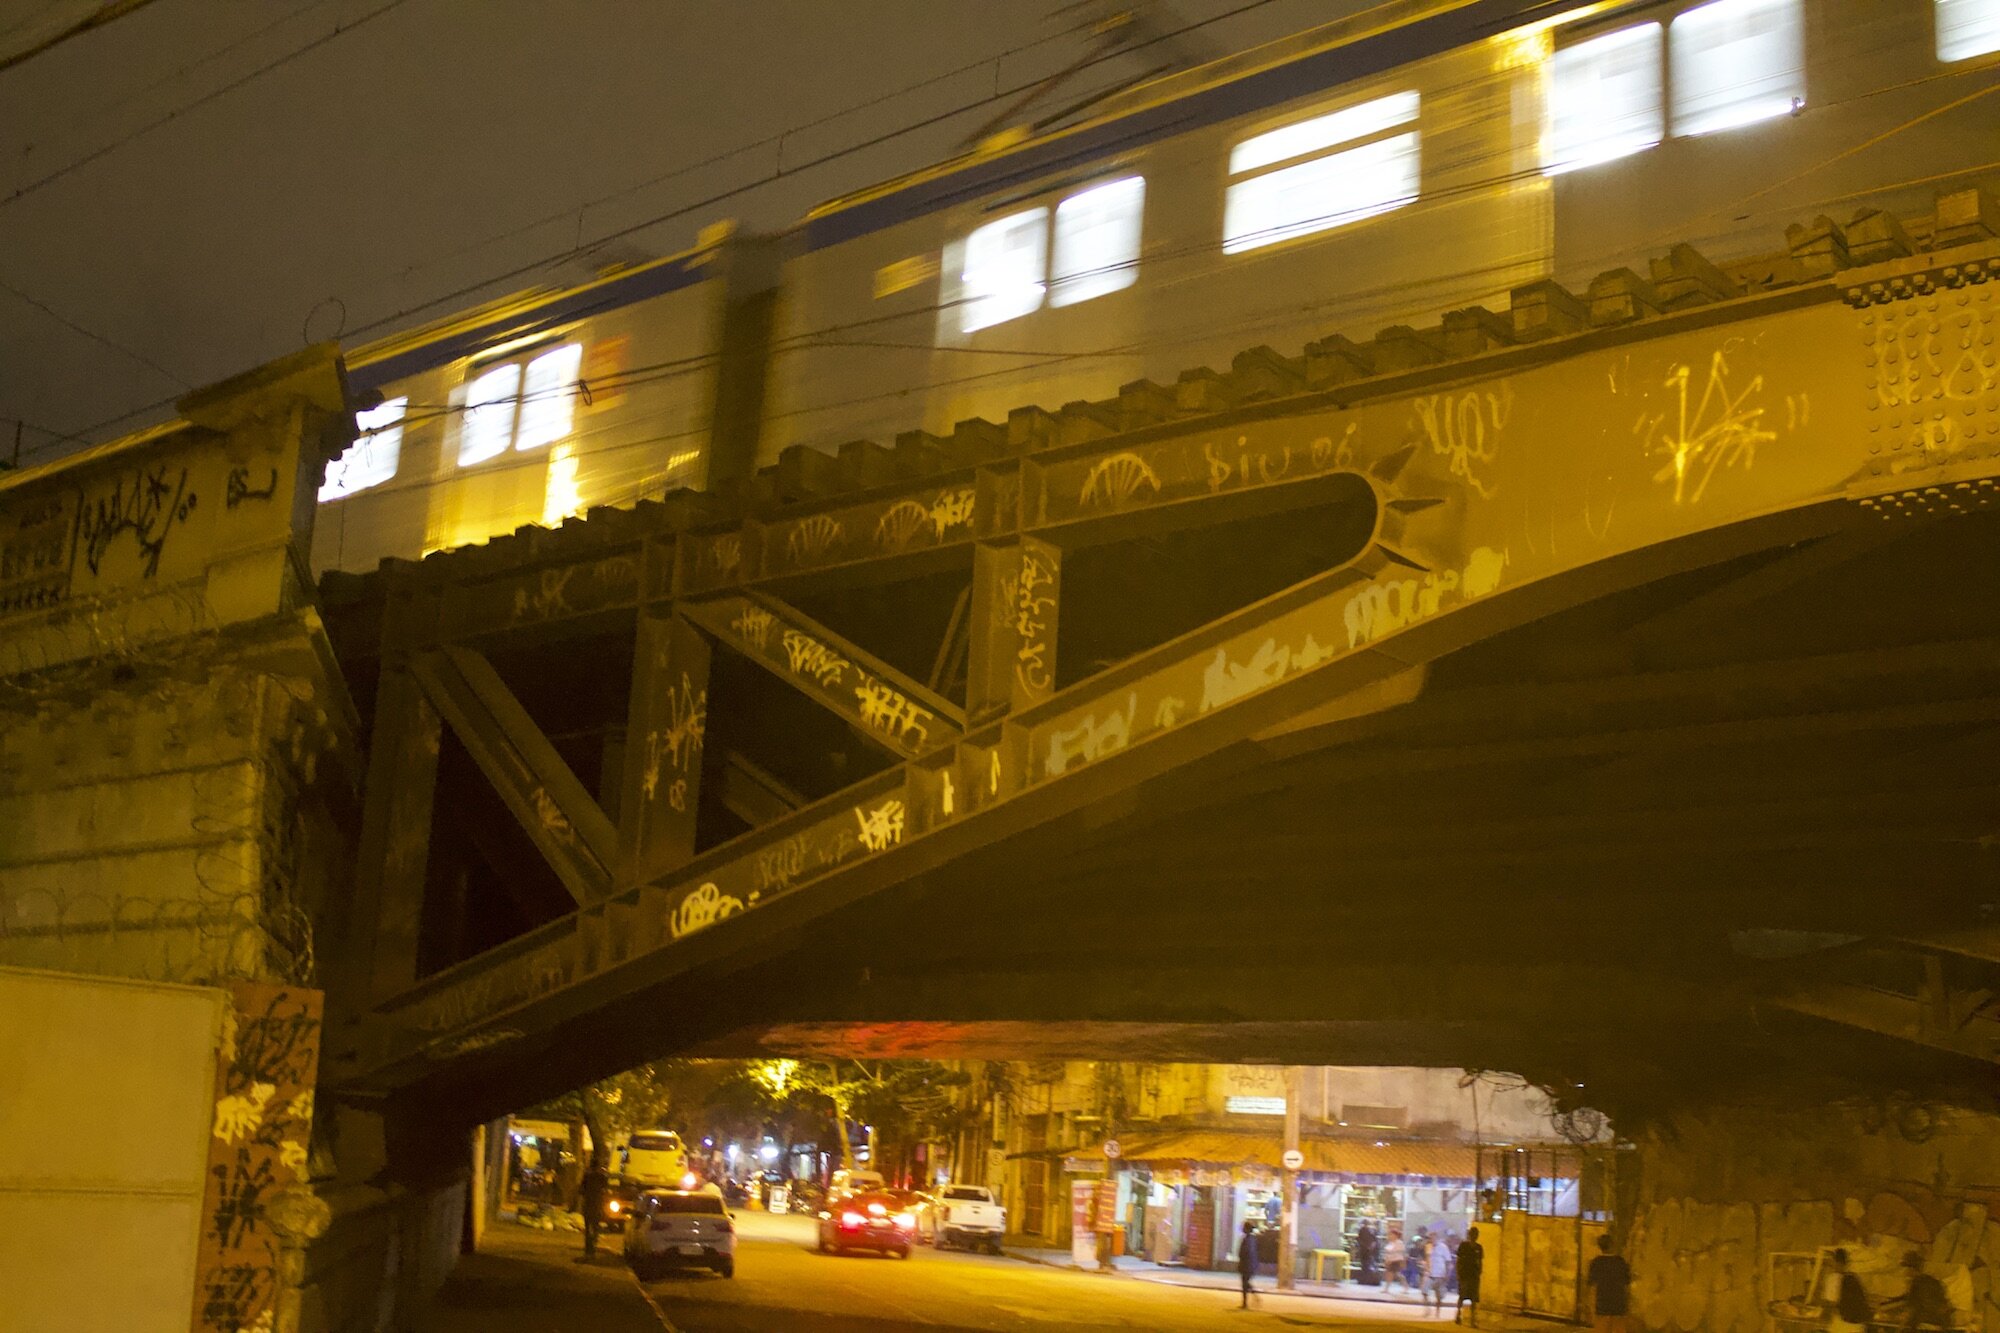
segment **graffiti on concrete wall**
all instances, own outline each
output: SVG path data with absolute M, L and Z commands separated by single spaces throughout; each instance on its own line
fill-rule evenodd
M 233 983 L 217 1065 L 216 1090 L 192 1326 L 199 1333 L 261 1333 L 274 1327 L 282 1279 L 281 1252 L 287 1240 L 276 1219 L 305 1186 L 321 1028 L 321 995 L 315 990 L 238 981 Z
M 99 574 L 102 560 L 122 536 L 129 534 L 136 545 L 145 578 L 155 575 L 170 532 L 196 508 L 197 496 L 188 486 L 188 468 L 171 469 L 166 463 L 156 463 L 119 476 L 108 489 L 86 497 L 78 512 L 78 539 L 81 556 L 92 574 Z
M 1852 1265 L 1878 1306 L 1905 1290 L 1904 1255 L 1916 1251 L 1966 1315 L 1978 1317 L 1982 1328 L 2000 1328 L 2000 1223 L 1994 1186 L 1955 1188 L 1900 1181 L 1892 1187 L 1832 1200 L 1702 1202 L 1688 1198 L 1659 1201 L 1641 1211 L 1625 1248 L 1634 1272 L 1634 1315 L 1642 1328 L 1667 1333 L 1762 1333 L 1770 1303 L 1797 1293 L 1772 1289 L 1769 1255 L 1811 1255 L 1826 1246 L 1846 1246 Z M 1809 1271 L 1803 1258 L 1794 1272 Z

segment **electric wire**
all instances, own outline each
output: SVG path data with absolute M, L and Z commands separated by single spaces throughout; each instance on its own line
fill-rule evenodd
M 5 208 L 52 183 L 164 126 L 185 113 L 202 107 L 295 60 L 352 32 L 401 6 L 407 0 L 389 0 L 349 22 L 338 24 L 330 31 L 204 94 L 172 108 L 123 136 L 15 189 L 0 201 L 0 208 Z
M 1780 184 L 1794 183 L 1835 162 L 1842 160 L 1867 147 L 1874 146 L 1891 138 L 1897 134 L 1944 113 L 1975 100 L 1997 89 L 2000 85 L 1993 85 L 1976 91 L 1972 94 L 1939 107 L 1929 109 L 1873 137 L 1863 144 L 1843 150 L 1795 174 Z M 1435 200 L 1519 181 L 1537 178 L 1543 173 L 1539 170 L 1531 168 L 1480 179 L 1462 184 L 1445 191 L 1427 193 L 1414 202 L 1420 205 Z M 827 334 L 872 323 L 905 320 L 921 316 L 926 310 L 911 311 L 906 310 L 882 316 L 869 317 L 863 320 L 834 325 L 792 336 L 796 338 L 823 338 Z M 154 409 L 173 400 L 167 399 L 162 401 L 104 421 L 73 434 L 65 439 L 53 439 L 24 449 L 24 454 L 38 453 L 70 440 L 85 438 L 105 426 Z M 1935 81 L 1940 78 L 1974 71 L 1953 71 L 1943 75 L 1931 75 L 1883 88 L 1871 89 L 1841 101 L 1816 104 L 1815 109 L 1830 109 L 1851 102 L 1861 100 L 1901 88 Z M 1185 247 L 1178 251 L 1146 252 L 1138 262 L 1148 263 L 1158 262 L 1160 258 L 1212 250 L 1218 247 L 1219 243 L 1205 242 L 1197 246 Z M 1178 32 L 1220 21 L 1271 2 L 1273 0 L 1254 0 L 1252 3 L 1177 30 Z M 1072 351 L 1052 354 L 1072 359 L 1079 359 L 1091 356 L 1111 356 L 1132 355 L 1137 353 L 1102 350 L 1089 351 Z M 1038 349 L 977 349 L 955 348 L 950 350 L 956 352 L 975 351 L 1026 356 L 1038 356 L 1044 354 Z M 1986 168 L 1980 167 L 1931 177 L 1921 178 L 1916 182 L 1904 183 L 1919 183 L 1962 176 Z M 1892 186 L 1874 187 L 1835 198 L 1853 198 L 1871 194 L 1879 194 L 1902 186 Z M 489 286 L 493 282 L 502 280 L 512 274 L 504 274 L 480 283 L 478 287 Z M 688 365 L 696 365 L 705 362 L 705 357 L 685 358 Z M 360 328 L 355 332 L 364 332 L 386 321 L 378 321 Z M 926 308 L 931 313 L 946 308 L 946 302 Z M 1503 149 L 1496 153 L 1484 155 L 1489 158 L 1510 154 L 1510 150 Z M 1754 198 L 1769 193 L 1771 189 L 1765 189 L 1745 198 Z M 1725 209 L 1714 209 L 1702 216 L 1710 216 Z M 906 392 L 918 391 L 919 387 L 937 387 L 933 386 L 914 386 Z M 839 151 L 842 153 L 855 150 L 860 145 Z M 1447 279 L 1452 279 L 1462 275 L 1443 275 Z M 894 132 L 900 135 L 913 126 Z M 1471 81 L 1465 81 L 1459 87 L 1470 86 Z M 561 392 L 570 392 L 571 388 L 565 387 Z M 425 308 L 419 305 L 411 310 Z M 1436 97 L 1437 91 L 1433 90 L 1432 95 Z M 990 57 L 987 59 L 996 59 L 1004 57 Z M 634 224 L 641 227 L 649 224 Z M 388 319 L 393 319 L 401 316 L 392 316 Z M 1606 258 L 1616 258 L 1607 254 Z M 1309 230 L 1322 230 L 1320 227 Z M 986 63 L 983 59 L 978 65 Z

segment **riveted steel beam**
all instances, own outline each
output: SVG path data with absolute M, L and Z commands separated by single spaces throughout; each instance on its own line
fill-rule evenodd
M 855 729 L 887 752 L 906 758 L 955 742 L 963 732 L 963 713 L 949 701 L 784 603 L 757 594 L 743 593 L 680 603 L 680 612 L 718 641 L 750 659 L 804 695 L 848 721 Z
M 608 892 L 616 841 L 616 830 L 483 656 L 468 650 L 449 647 L 415 657 L 411 668 L 430 702 L 450 725 L 466 749 L 578 904 L 595 902 Z
M 1563 610 L 1670 577 L 1792 547 L 1869 521 L 1923 519 L 2000 501 L 2000 379 L 1946 354 L 2000 327 L 2000 244 L 1843 272 L 1837 281 L 1513 348 L 1371 384 L 1365 394 L 1300 398 L 1229 425 L 1185 423 L 1052 451 L 1012 469 L 986 468 L 972 485 L 972 518 L 911 533 L 933 556 L 940 544 L 1125 522 L 1145 510 L 1192 512 L 1217 499 L 1294 486 L 1372 500 L 1377 528 L 1357 559 L 1220 618 L 944 745 L 905 745 L 906 764 L 701 856 L 666 880 L 619 895 L 640 922 L 666 923 L 655 945 L 635 952 L 598 949 L 591 913 L 563 920 L 431 979 L 380 1011 L 394 1031 L 380 1078 L 411 1081 L 456 1053 L 560 1022 L 565 1015 L 770 942 L 846 902 L 1083 811 L 1461 648 Z M 795 544 L 774 527 L 739 530 L 733 559 L 715 561 L 712 588 L 803 572 L 859 577 L 866 557 L 846 527 Z M 733 617 L 759 604 L 744 598 L 699 613 L 734 637 Z M 700 535 L 676 561 L 682 594 L 700 565 Z M 1887 356 L 1935 332 L 1938 356 Z

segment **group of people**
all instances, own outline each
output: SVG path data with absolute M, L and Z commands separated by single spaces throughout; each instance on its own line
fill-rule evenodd
M 1363 1284 L 1379 1283 L 1387 1290 L 1400 1285 L 1407 1291 L 1419 1293 L 1425 1304 L 1441 1311 L 1446 1291 L 1456 1287 L 1455 1323 L 1469 1304 L 1475 1315 L 1484 1252 L 1475 1226 L 1461 1242 L 1440 1229 L 1436 1234 L 1421 1226 L 1407 1242 L 1400 1225 L 1390 1224 L 1386 1236 L 1377 1233 L 1371 1222 L 1363 1222 L 1356 1237 L 1354 1260 Z
M 1454 1244 L 1443 1231 L 1434 1236 L 1420 1227 L 1413 1242 L 1405 1244 L 1400 1227 L 1391 1227 L 1386 1245 L 1368 1222 L 1363 1223 L 1356 1241 L 1356 1259 L 1365 1283 L 1381 1263 L 1387 1269 L 1387 1285 L 1400 1281 L 1410 1290 L 1422 1293 L 1426 1304 L 1441 1313 L 1446 1289 L 1456 1286 L 1454 1323 L 1469 1322 L 1477 1327 L 1477 1310 L 1484 1257 L 1478 1226 L 1471 1227 L 1465 1239 Z M 1253 1292 L 1252 1280 L 1258 1269 L 1254 1222 L 1245 1221 L 1239 1251 L 1239 1266 L 1245 1308 Z

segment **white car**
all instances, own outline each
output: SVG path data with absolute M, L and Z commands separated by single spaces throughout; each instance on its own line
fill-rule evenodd
M 987 1250 L 999 1255 L 1005 1230 L 1006 1210 L 996 1202 L 991 1191 L 984 1186 L 948 1185 L 936 1193 L 934 1205 L 924 1210 L 924 1229 L 929 1239 L 939 1249 L 958 1247 Z
M 672 1267 L 708 1267 L 726 1279 L 734 1276 L 735 1224 L 718 1192 L 650 1189 L 641 1196 L 625 1232 L 624 1256 L 642 1281 L 651 1280 Z

